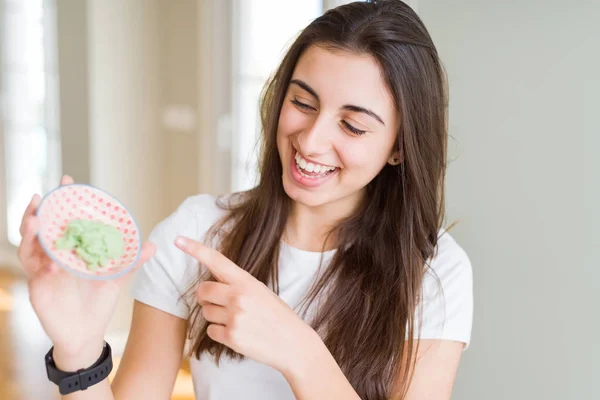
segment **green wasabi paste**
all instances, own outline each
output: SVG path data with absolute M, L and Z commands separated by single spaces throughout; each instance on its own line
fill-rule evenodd
M 109 261 L 121 257 L 124 252 L 124 242 L 122 234 L 114 227 L 97 221 L 85 220 L 72 220 L 68 225 L 66 230 L 63 236 L 55 241 L 56 248 L 60 250 L 74 250 L 77 255 L 87 264 L 88 269 L 93 271 L 101 267 L 106 266 Z

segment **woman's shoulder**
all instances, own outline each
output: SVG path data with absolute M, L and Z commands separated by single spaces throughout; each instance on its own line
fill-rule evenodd
M 130 292 L 136 300 L 182 318 L 188 319 L 194 300 L 185 295 L 198 277 L 197 262 L 176 247 L 174 243 L 177 236 L 185 236 L 198 241 L 203 241 L 206 234 L 212 225 L 221 219 L 226 213 L 226 207 L 219 206 L 223 202 L 227 203 L 229 195 L 219 197 L 208 194 L 198 194 L 187 198 L 169 215 L 158 223 L 149 235 L 149 241 L 155 244 L 156 250 L 154 257 L 147 262 L 136 275 Z
M 226 194 L 217 196 L 204 193 L 206 194 L 199 194 L 187 197 L 165 221 L 170 220 L 171 225 L 172 224 L 181 226 L 195 224 L 195 230 L 194 239 L 200 240 L 204 233 L 225 216 L 229 207 L 238 197 L 237 193 Z
M 422 300 L 423 306 L 421 338 L 434 339 L 446 339 L 459 341 L 464 343 L 468 346 L 470 340 L 473 314 L 473 275 L 471 262 L 465 250 L 446 230 L 440 230 L 437 245 L 433 257 L 428 261 L 423 282 Z
M 156 225 L 149 236 L 149 241 L 155 244 L 157 249 L 154 259 L 162 262 L 162 267 L 171 271 L 186 269 L 191 260 L 173 244 L 178 236 L 184 236 L 196 241 L 203 242 L 207 239 L 207 235 L 213 225 L 218 222 L 225 216 L 230 195 L 216 196 L 209 194 L 199 194 L 188 197 L 170 214 Z
M 438 274 L 447 274 L 451 273 L 458 274 L 472 274 L 472 267 L 470 259 L 466 251 L 449 232 L 444 229 L 441 229 L 438 234 L 438 238 L 434 254 L 428 263 L 430 268 Z
M 472 297 L 473 268 L 469 257 L 465 250 L 455 239 L 450 233 L 442 229 L 439 233 L 437 245 L 433 257 L 428 261 L 423 284 L 425 294 L 431 297 L 442 295 L 446 300 L 451 302 L 461 298 Z
M 175 213 L 184 212 L 192 213 L 200 217 L 210 218 L 214 216 L 217 217 L 222 214 L 222 210 L 219 206 L 219 200 L 230 195 L 217 196 L 206 193 L 201 194 L 197 194 L 186 198 L 180 203 L 175 212 Z

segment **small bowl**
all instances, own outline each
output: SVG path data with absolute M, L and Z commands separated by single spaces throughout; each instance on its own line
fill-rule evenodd
M 98 188 L 83 184 L 71 184 L 61 186 L 46 194 L 43 198 L 37 212 L 40 223 L 38 238 L 40 245 L 53 261 L 67 271 L 75 275 L 86 279 L 99 280 L 114 279 L 124 275 L 132 269 L 139 259 L 141 252 L 141 235 L 139 226 L 132 215 L 123 204 L 110 194 Z M 93 271 L 88 269 L 85 262 L 75 255 L 74 251 L 56 249 L 54 241 L 63 235 L 69 222 L 74 219 L 94 220 L 116 227 L 124 237 L 124 254 L 118 259 L 112 260 L 105 266 Z

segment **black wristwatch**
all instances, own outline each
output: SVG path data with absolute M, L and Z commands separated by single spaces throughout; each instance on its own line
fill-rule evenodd
M 93 365 L 88 368 L 79 370 L 75 372 L 68 372 L 62 371 L 57 368 L 53 358 L 53 346 L 45 356 L 45 362 L 48 379 L 58 385 L 60 394 L 64 395 L 72 393 L 79 390 L 86 390 L 87 388 L 96 384 L 107 378 L 113 368 L 111 348 L 109 344 L 105 342 L 102 354 L 98 360 Z

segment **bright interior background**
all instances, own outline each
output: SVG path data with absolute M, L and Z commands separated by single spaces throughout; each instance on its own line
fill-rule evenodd
M 410 2 L 429 28 L 450 77 L 450 163 L 447 185 L 448 220 L 460 220 L 453 233 L 472 258 L 475 283 L 475 317 L 472 344 L 462 361 L 453 398 L 470 400 L 539 399 L 598 399 L 600 395 L 595 379 L 598 373 L 600 325 L 598 318 L 600 265 L 591 253 L 599 247 L 600 162 L 597 157 L 600 140 L 595 113 L 599 107 L 600 33 L 600 1 L 471 1 L 419 0 Z M 255 180 L 255 141 L 258 130 L 257 102 L 260 89 L 295 34 L 320 12 L 345 1 L 291 0 L 0 0 L 0 265 L 18 271 L 14 251 L 19 242 L 18 223 L 31 194 L 51 190 L 63 172 L 114 193 L 132 208 L 146 234 L 187 196 L 202 192 L 221 193 L 249 188 Z M 132 302 L 124 295 L 109 332 L 116 347 L 125 342 Z M 24 332 L 38 327 L 35 318 L 19 320 Z

